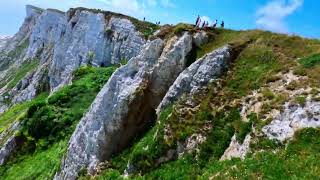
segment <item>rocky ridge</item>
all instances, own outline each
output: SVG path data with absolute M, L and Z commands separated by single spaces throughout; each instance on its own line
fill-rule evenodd
M 307 61 L 311 51 L 317 53 L 320 46 L 315 42 L 310 43 L 314 49 L 296 49 L 290 54 L 287 48 L 294 40 L 301 44 L 306 40 L 295 37 L 284 37 L 259 31 L 237 32 L 219 29 L 207 31 L 196 30 L 189 25 L 168 26 L 146 36 L 133 18 L 109 12 L 79 8 L 71 9 L 66 13 L 51 9 L 44 10 L 33 6 L 27 6 L 27 16 L 18 33 L 11 38 L 1 41 L 5 45 L 0 48 L 0 113 L 6 112 L 14 105 L 30 101 L 43 92 L 53 94 L 72 82 L 75 71 L 84 66 L 96 68 L 117 65 L 117 69 L 101 89 L 87 112 L 80 118 L 70 139 L 62 139 L 69 142 L 60 166 L 55 168 L 48 178 L 61 179 L 76 179 L 80 176 L 99 175 L 105 170 L 123 173 L 130 178 L 138 174 L 143 176 L 155 170 L 170 167 L 171 163 L 180 162 L 192 157 L 186 164 L 192 164 L 194 168 L 206 168 L 203 163 L 218 163 L 236 158 L 246 161 L 247 153 L 258 154 L 274 144 L 287 145 L 302 129 L 320 128 L 319 93 L 317 74 L 318 66 L 312 64 L 312 68 L 302 66 L 301 59 Z M 19 149 L 25 139 L 18 136 L 22 119 L 32 108 L 35 112 L 40 111 L 36 104 L 5 125 L 0 134 L 0 173 L 6 173 L 9 169 L 1 170 Z M 29 137 L 37 148 L 40 143 Z M 278 41 L 277 45 L 273 45 L 269 38 Z M 123 160 L 126 165 L 124 170 L 121 164 Z M 138 137 L 148 131 L 144 138 Z M 216 173 L 214 177 L 227 174 Z M 114 156 L 119 157 L 114 164 Z M 20 78 L 10 77 L 19 74 Z M 227 38 L 236 38 L 232 42 Z M 306 57 L 297 59 L 297 55 Z M 282 67 L 287 62 L 288 68 Z M 274 152 L 281 148 L 276 146 Z M 38 149 L 35 154 L 43 151 Z

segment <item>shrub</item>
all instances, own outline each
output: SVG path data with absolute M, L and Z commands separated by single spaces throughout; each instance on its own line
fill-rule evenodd
M 57 91 L 47 99 L 43 99 L 32 104 L 29 108 L 22 122 L 22 133 L 26 136 L 36 140 L 38 146 L 42 147 L 42 146 L 46 147 L 50 144 L 68 138 L 74 130 L 75 126 L 90 105 L 101 88 L 107 81 L 115 69 L 114 67 L 102 68 L 82 67 L 74 72 L 74 77 L 73 84 L 65 87 Z

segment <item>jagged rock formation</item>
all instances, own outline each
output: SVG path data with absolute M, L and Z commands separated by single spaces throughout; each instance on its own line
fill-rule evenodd
M 101 12 L 93 12 L 87 9 L 80 8 L 70 10 L 66 13 L 57 10 L 49 9 L 45 10 L 29 5 L 26 8 L 27 15 L 23 24 L 17 34 L 5 42 L 4 47 L 1 49 L 3 53 L 0 57 L 0 80 L 9 83 L 12 81 L 13 72 L 17 71 L 25 65 L 37 61 L 39 65 L 32 69 L 11 89 L 6 86 L 0 88 L 0 113 L 5 112 L 10 105 L 27 101 L 32 99 L 42 92 L 47 91 L 53 91 L 71 82 L 72 72 L 83 65 L 106 66 L 117 64 L 122 60 L 129 59 L 138 55 L 146 41 L 130 20 L 121 15 L 106 14 Z M 5 153 L 13 152 L 16 147 L 12 142 L 5 146 L 12 148 Z M 10 139 L 16 139 L 14 135 Z M 11 101 L 9 104 L 4 101 Z M 15 54 L 13 58 L 11 54 Z
M 5 46 L 8 41 L 9 41 L 11 37 L 9 36 L 1 36 L 0 34 L 0 51 L 2 51 L 2 50 Z
M 142 178 L 153 179 L 146 176 L 156 168 L 167 170 L 177 165 L 185 164 L 185 172 L 194 171 L 196 178 L 212 166 L 222 168 L 226 167 L 236 172 L 241 161 L 224 163 L 218 161 L 240 158 L 245 161 L 246 154 L 251 151 L 250 161 L 254 161 L 254 156 L 266 150 L 285 151 L 282 145 L 290 145 L 290 141 L 302 129 L 311 127 L 320 128 L 319 80 L 319 42 L 260 31 L 236 31 L 210 28 L 200 31 L 191 25 L 183 24 L 162 26 L 156 33 L 146 23 L 120 14 L 82 8 L 71 9 L 67 12 L 51 9 L 44 10 L 33 6 L 27 6 L 27 16 L 18 33 L 12 37 L 0 37 L 0 175 L 16 167 L 7 168 L 7 161 L 13 157 L 13 153 L 23 146 L 32 146 L 34 152 L 22 154 L 21 162 L 12 161 L 19 166 L 36 156 L 43 140 L 50 141 L 48 146 L 44 145 L 42 153 L 59 151 L 52 166 L 46 166 L 49 172 L 45 172 L 46 176 L 57 179 L 75 179 L 86 170 L 92 175 L 101 175 L 105 168 L 121 174 L 127 164 L 126 175 L 141 172 Z M 94 94 L 101 89 L 88 111 L 81 118 L 82 111 L 75 116 L 63 107 L 53 107 L 50 101 L 59 103 L 60 97 L 53 96 L 16 106 L 3 116 L 1 114 L 13 105 L 33 99 L 42 92 L 53 92 L 71 82 L 75 70 L 84 65 L 89 65 L 94 67 L 80 68 L 74 76 L 76 80 L 79 74 L 84 73 L 80 83 L 87 85 L 88 79 L 97 79 L 94 73 L 85 74 L 91 70 L 106 70 L 109 79 L 111 72 L 108 68 L 94 68 L 115 65 L 120 66 L 105 85 L 92 83 Z M 52 135 L 36 138 L 24 133 L 24 125 L 30 129 L 43 122 L 56 122 L 61 119 L 67 126 L 72 123 L 67 133 L 61 133 L 51 140 Z M 77 122 L 77 127 L 73 133 L 63 159 L 61 150 L 54 149 L 59 142 L 66 142 Z M 119 154 L 122 162 L 114 162 L 113 155 L 122 151 L 133 143 L 137 143 L 123 155 Z M 147 131 L 154 122 L 156 123 L 142 140 L 132 141 L 138 136 Z M 214 176 L 209 172 L 210 178 L 231 175 L 214 171 Z M 79 103 L 75 97 L 78 104 L 70 107 L 70 111 L 76 111 Z M 58 162 L 62 158 L 62 162 L 59 170 L 55 172 Z M 56 93 L 63 99 L 66 93 L 60 91 Z M 31 110 L 42 115 L 38 117 L 30 114 Z M 255 171 L 243 174 L 264 174 Z M 194 59 L 200 54 L 207 54 L 199 59 Z M 312 129 L 309 133 L 316 134 L 318 130 Z M 298 48 L 287 44 L 298 43 Z M 308 48 L 299 48 L 308 42 Z M 64 101 L 70 101 L 71 92 Z M 311 52 L 317 54 L 308 59 Z M 164 164 L 172 160 L 180 162 Z M 51 118 L 50 113 L 59 114 Z M 85 102 L 89 105 L 93 98 Z M 32 176 L 40 172 L 33 171 Z M 229 168 L 229 163 L 235 165 Z M 296 57 L 307 57 L 302 59 Z
M 237 141 L 236 135 L 234 135 L 231 140 L 231 142 L 229 146 L 225 151 L 223 155 L 220 159 L 222 161 L 226 160 L 230 160 L 233 158 L 240 158 L 243 160 L 249 151 L 250 149 L 250 144 L 251 136 L 249 135 L 246 136 L 242 144 Z
M 202 87 L 204 87 L 212 80 L 220 77 L 223 72 L 227 69 L 229 64 L 231 60 L 231 47 L 227 46 L 208 54 L 191 65 L 191 66 L 181 73 L 169 90 L 158 107 L 157 110 L 157 115 L 166 107 L 177 100 L 185 93 L 191 95 Z
M 181 38 L 174 37 L 164 46 L 163 41 L 159 39 L 154 40 L 147 45 L 140 55 L 130 60 L 128 64 L 116 71 L 101 91 L 94 102 L 90 110 L 81 121 L 78 126 L 70 141 L 67 155 L 61 166 L 62 170 L 57 174 L 55 179 L 74 179 L 82 168 L 89 166 L 89 172 L 93 173 L 92 171 L 98 163 L 109 158 L 114 153 L 124 148 L 135 135 L 143 130 L 146 124 L 154 119 L 154 110 L 161 100 L 161 96 L 168 90 L 165 88 L 170 86 L 181 71 L 185 68 L 187 60 L 186 57 L 191 50 L 192 46 L 192 37 L 186 32 Z M 158 90 L 156 88 L 161 86 Z
M 107 66 L 113 64 L 117 64 L 122 60 L 131 58 L 137 55 L 146 41 L 136 29 L 132 22 L 123 16 L 96 12 L 92 12 L 86 9 L 72 9 L 66 13 L 51 9 L 44 10 L 31 6 L 27 6 L 27 16 L 23 24 L 18 33 L 7 42 L 3 52 L 11 53 L 16 47 L 28 44 L 25 50 L 15 59 L 8 59 L 0 60 L 0 66 L 3 60 L 6 62 L 11 61 L 15 63 L 2 74 L 3 78 L 7 77 L 11 69 L 17 68 L 21 66 L 22 62 L 32 59 L 39 59 L 39 66 L 23 79 L 14 90 L 10 92 L 14 103 L 21 102 L 32 99 L 37 95 L 40 90 L 36 89 L 49 81 L 49 89 L 53 91 L 66 84 L 70 83 L 72 72 L 80 66 L 90 64 L 96 66 Z M 8 90 L 4 89 L 0 92 L 7 92 Z

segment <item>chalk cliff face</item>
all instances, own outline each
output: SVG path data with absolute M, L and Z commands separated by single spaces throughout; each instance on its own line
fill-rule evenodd
M 88 168 L 91 172 L 101 162 L 108 159 L 114 153 L 124 148 L 132 139 L 136 134 L 141 133 L 148 123 L 155 119 L 155 109 L 165 93 L 178 75 L 186 66 L 187 61 L 186 57 L 191 50 L 192 46 L 192 36 L 186 32 L 181 38 L 174 37 L 165 44 L 162 40 L 157 39 L 148 43 L 139 56 L 131 59 L 127 65 L 122 67 L 113 75 L 109 81 L 101 91 L 94 102 L 90 110 L 80 122 L 70 141 L 67 155 L 63 162 L 61 172 L 57 174 L 56 179 L 74 179 L 82 168 Z
M 275 46 L 267 37 L 272 36 L 259 31 L 237 32 L 222 29 L 198 30 L 191 25 L 181 24 L 174 26 L 167 25 L 153 29 L 145 22 L 116 13 L 80 8 L 71 9 L 67 12 L 51 9 L 46 10 L 28 5 L 26 9 L 26 18 L 18 33 L 11 37 L 0 37 L 0 176 L 4 165 L 28 142 L 37 150 L 41 144 L 40 140 L 24 134 L 23 125 L 35 126 L 42 121 L 67 121 L 72 113 L 59 106 L 51 109 L 50 99 L 66 88 L 76 85 L 77 74 L 85 73 L 85 71 L 107 69 L 102 67 L 115 66 L 108 77 L 98 85 L 87 82 L 99 76 L 94 76 L 84 80 L 82 86 L 96 86 L 88 103 L 89 109 L 81 111 L 80 116 L 69 124 L 65 123 L 62 127 L 71 126 L 64 136 L 50 141 L 49 148 L 58 142 L 69 142 L 63 157 L 58 157 L 62 165 L 55 164 L 48 176 L 55 179 L 77 179 L 86 169 L 89 175 L 95 175 L 100 173 L 101 168 L 119 168 L 108 163 L 112 156 L 121 152 L 134 143 L 138 143 L 128 150 L 128 157 L 122 157 L 128 165 L 124 173 L 148 172 L 171 160 L 183 159 L 186 154 L 192 156 L 196 163 L 212 163 L 234 158 L 246 159 L 246 154 L 250 152 L 257 153 L 268 143 L 288 143 L 302 128 L 320 128 L 320 92 L 317 66 L 307 72 L 301 72 L 300 59 L 296 60 L 297 55 L 292 56 L 287 47 L 283 47 L 283 41 L 297 41 L 297 37 L 284 39 L 279 35 L 273 37 L 274 42 L 281 38 Z M 50 96 L 39 103 L 33 99 L 44 92 Z M 318 52 L 320 43 L 311 41 L 310 46 L 314 52 Z M 307 57 L 312 50 L 295 50 L 299 55 Z M 16 110 L 14 105 L 28 106 L 28 102 L 33 105 Z M 57 108 L 60 116 L 49 117 Z M 150 132 L 138 142 L 133 141 L 142 136 L 146 131 Z M 32 118 L 38 112 L 40 119 Z M 50 108 L 42 109 L 42 103 Z M 23 123 L 31 119 L 33 124 Z M 288 62 L 288 69 L 282 65 Z M 309 71 L 315 74 L 308 76 Z M 63 92 L 59 96 L 68 95 Z M 72 110 L 80 107 L 75 105 Z M 259 145 L 253 144 L 262 141 Z M 239 39 L 235 33 L 239 33 Z
M 132 22 L 122 15 L 114 15 L 111 13 L 93 12 L 84 8 L 71 9 L 66 13 L 56 10 L 51 9 L 45 10 L 29 5 L 26 8 L 26 18 L 18 33 L 11 38 L 1 38 L 0 42 L 1 47 L 0 66 L 0 78 L 2 86 L 0 89 L 0 113 L 4 112 L 12 105 L 34 99 L 40 92 L 50 91 L 54 91 L 70 82 L 74 71 L 81 66 L 90 65 L 97 67 L 101 67 L 119 64 L 122 60 L 128 60 L 138 55 L 146 42 L 145 38 L 136 29 Z M 11 82 L 20 71 L 31 64 L 33 64 L 27 73 L 15 84 Z M 9 144 L 15 140 L 14 136 L 8 141 L 10 150 L 4 150 L 6 156 L 13 151 L 15 146 Z
M 51 9 L 44 10 L 31 6 L 27 6 L 27 16 L 23 24 L 18 33 L 9 40 L 6 41 L 2 51 L 10 54 L 16 48 L 23 45 L 22 50 L 15 58 L 8 57 L 6 62 L 12 61 L 14 67 L 21 67 L 22 62 L 32 59 L 39 61 L 39 66 L 35 68 L 31 74 L 21 81 L 29 82 L 23 86 L 18 88 L 11 92 L 15 103 L 20 102 L 34 98 L 38 93 L 36 87 L 47 82 L 39 81 L 30 82 L 31 81 L 37 79 L 49 80 L 49 90 L 53 91 L 66 84 L 70 83 L 72 72 L 82 65 L 107 66 L 114 64 L 118 64 L 122 60 L 128 60 L 138 54 L 146 42 L 141 33 L 137 31 L 131 21 L 121 16 L 107 16 L 103 13 L 92 12 L 85 9 L 72 9 L 66 13 Z M 46 74 L 40 73 L 45 70 Z M 3 89 L 2 92 L 7 91 Z

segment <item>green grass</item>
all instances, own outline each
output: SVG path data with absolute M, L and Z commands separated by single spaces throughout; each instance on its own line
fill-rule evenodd
M 23 155 L 25 156 L 20 156 L 13 161 L 5 165 L 0 167 L 0 175 L 2 179 L 10 180 L 35 179 L 41 180 L 46 179 L 52 179 L 55 173 L 60 166 L 61 159 L 66 149 L 67 145 L 67 141 L 62 141 L 54 144 L 47 149 L 43 150 L 39 150 L 31 154 Z
M 16 113 L 21 116 L 22 126 L 19 135 L 27 140 L 15 157 L 5 165 L 0 168 L 0 176 L 6 179 L 51 179 L 59 166 L 62 157 L 67 147 L 67 143 L 78 122 L 89 107 L 97 94 L 115 70 L 116 67 L 97 68 L 89 67 L 82 67 L 74 72 L 74 77 L 72 85 L 68 85 L 56 92 L 48 98 L 42 98 L 20 105 L 8 111 L 8 113 L 1 117 L 7 121 L 2 123 L 5 124 L 14 120 L 9 116 Z
M 192 25 L 188 24 L 180 23 L 181 24 L 177 24 L 173 29 L 173 33 L 176 35 L 180 35 L 179 36 L 183 34 L 181 33 L 188 31 L 186 32 L 190 32 L 192 33 L 196 31 Z
M 160 26 L 150 22 L 138 20 L 138 19 L 130 17 L 127 17 L 134 25 L 137 31 L 141 32 L 145 38 L 145 39 L 149 39 L 147 38 L 155 33 L 153 32 L 155 32 L 160 29 Z
M 115 67 L 100 68 L 86 67 L 80 67 L 74 74 L 74 81 L 72 85 L 66 86 L 53 94 L 47 100 L 33 104 L 29 108 L 23 121 L 22 131 L 26 137 L 31 137 L 37 141 L 41 140 L 40 142 L 45 142 L 45 146 L 56 141 L 67 138 L 71 135 L 76 125 L 82 116 L 91 104 L 97 94 L 115 70 Z M 41 143 L 40 146 L 44 144 Z
M 8 53 L 8 57 L 13 58 L 19 58 L 17 57 L 21 56 L 22 52 L 29 46 L 29 39 L 26 40 L 19 45 L 13 50 Z
M 320 54 L 316 54 L 311 56 L 310 57 L 304 58 L 300 60 L 299 59 L 299 63 L 303 65 L 306 68 L 311 68 L 320 64 Z
M 288 144 L 287 148 L 281 147 L 277 153 L 274 153 L 270 151 L 260 152 L 254 155 L 250 155 L 243 161 L 236 159 L 221 162 L 216 160 L 208 161 L 202 168 L 196 159 L 189 155 L 185 155 L 181 158 L 175 161 L 169 162 L 143 175 L 132 176 L 128 179 L 144 180 L 145 179 L 209 179 L 214 177 L 214 179 L 317 179 L 320 174 L 320 165 L 318 161 L 320 157 L 319 150 L 320 152 L 320 129 L 314 129 L 311 128 L 302 130 L 296 134 L 294 140 Z M 114 169 L 108 169 L 95 179 L 125 179 L 121 176 L 122 172 Z M 278 145 L 268 141 L 263 143 L 261 146 L 270 150 L 273 150 L 280 147 Z
M 306 97 L 302 96 L 299 96 L 295 97 L 295 102 L 302 106 L 304 106 L 306 102 Z
M 218 163 L 209 163 L 206 172 L 204 170 L 203 179 L 207 179 L 214 176 L 218 179 L 255 179 L 259 178 L 264 179 L 317 179 L 320 175 L 320 166 L 319 162 L 320 154 L 319 155 L 320 147 L 320 129 L 304 129 L 295 135 L 295 139 L 291 142 L 289 144 L 287 148 L 282 150 L 275 154 L 271 152 L 266 152 L 258 153 L 249 157 L 243 161 L 235 160 Z
M 241 55 L 237 60 L 234 65 L 234 69 L 233 69 L 232 73 L 227 81 L 227 88 L 239 96 L 243 96 L 249 93 L 250 91 L 259 89 L 263 85 L 267 82 L 268 78 L 269 77 L 277 73 L 282 68 L 282 64 L 278 61 L 276 59 L 275 55 L 271 52 L 269 48 L 261 46 L 253 45 L 243 51 Z
M 33 104 L 46 98 L 47 96 L 47 94 L 42 94 L 32 101 L 28 101 L 24 103 L 20 104 L 18 104 L 10 108 L 9 109 L 9 110 L 4 113 L 0 115 L 0 133 L 4 130 L 14 122 L 23 116 L 27 111 L 29 107 Z
M 22 64 L 18 69 L 17 68 L 13 74 L 11 74 L 12 79 L 8 84 L 7 88 L 11 89 L 15 87 L 18 83 L 20 81 L 24 78 L 27 74 L 28 73 L 35 69 L 39 64 L 39 60 L 35 59 L 31 60 L 28 60 L 22 63 Z
M 131 178 L 144 179 L 195 179 L 200 177 L 204 174 L 205 179 L 217 172 L 221 171 L 222 180 L 224 171 L 233 169 L 234 165 L 242 165 L 241 161 L 235 160 L 224 162 L 218 162 L 219 159 L 229 145 L 232 135 L 236 134 L 237 140 L 242 142 L 247 134 L 251 132 L 252 125 L 256 130 L 261 131 L 262 127 L 270 123 L 269 119 L 265 121 L 260 120 L 261 114 L 253 114 L 249 115 L 249 122 L 242 122 L 239 112 L 240 105 L 234 102 L 247 95 L 253 91 L 261 88 L 268 83 L 280 80 L 280 76 L 276 75 L 280 72 L 286 73 L 291 68 L 298 67 L 295 60 L 300 57 L 304 57 L 320 51 L 320 44 L 318 41 L 310 40 L 295 36 L 290 36 L 257 30 L 249 31 L 237 31 L 217 29 L 212 31 L 208 31 L 209 37 L 209 42 L 198 48 L 194 54 L 197 59 L 208 53 L 228 43 L 237 46 L 247 44 L 233 62 L 231 71 L 226 76 L 222 82 L 222 86 L 217 92 L 211 89 L 203 99 L 199 109 L 192 115 L 189 114 L 181 116 L 174 108 L 171 114 L 157 125 L 130 149 L 112 159 L 113 164 L 117 161 L 122 163 L 109 167 L 100 178 L 103 179 L 108 179 L 109 175 L 122 179 L 121 175 L 126 166 L 128 161 L 135 165 L 137 173 L 141 172 L 142 175 L 134 176 Z M 200 145 L 200 152 L 190 156 L 198 161 L 192 161 L 188 158 L 184 159 L 174 159 L 169 162 L 157 165 L 156 160 L 163 155 L 170 149 L 175 149 L 178 141 L 182 142 L 191 135 L 200 131 L 207 137 L 207 141 Z M 265 112 L 269 111 L 273 108 L 280 109 L 281 105 L 288 100 L 287 94 L 277 94 L 266 88 L 263 92 L 264 98 L 270 102 L 263 107 Z M 254 150 L 270 150 L 279 149 L 283 153 L 283 145 L 277 142 L 271 141 L 263 137 L 252 137 L 259 140 L 251 145 Z M 267 152 L 253 156 L 249 156 L 248 160 L 252 158 L 253 166 L 264 163 L 265 168 L 272 163 L 279 164 L 276 160 L 273 162 L 275 155 Z M 175 34 L 179 35 L 185 31 L 193 32 L 192 28 L 184 24 L 180 24 L 171 29 Z M 236 177 L 255 178 L 260 177 L 258 173 L 251 176 L 245 176 L 246 170 L 252 168 L 248 162 L 248 166 L 236 173 Z M 307 75 L 315 80 L 319 78 L 319 69 L 313 68 Z M 206 123 L 213 127 L 211 130 L 204 132 L 200 130 Z M 170 135 L 164 140 L 164 127 L 170 128 Z M 215 109 L 224 106 L 220 111 Z M 282 156 L 277 161 L 283 161 Z M 230 177 L 231 172 L 224 177 Z M 260 160 L 265 161 L 260 164 Z M 264 159 L 265 156 L 269 158 Z M 281 178 L 281 176 L 275 176 Z

